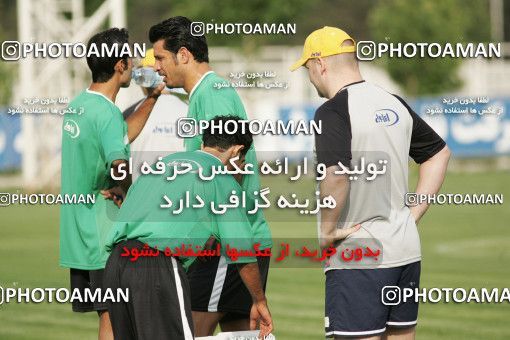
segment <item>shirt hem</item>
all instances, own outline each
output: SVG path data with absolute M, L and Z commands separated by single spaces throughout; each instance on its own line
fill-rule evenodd
M 348 266 L 344 267 L 337 267 L 325 268 L 324 271 L 325 272 L 332 270 L 353 269 L 366 269 L 370 270 L 373 269 L 377 269 L 392 268 L 399 267 L 410 264 L 416 262 L 421 261 L 421 256 L 417 257 L 415 257 L 405 260 L 401 260 L 396 262 L 384 263 L 371 266 L 367 265 L 368 266 L 356 266 L 352 267 Z
M 95 265 L 86 265 L 74 263 L 65 262 L 61 262 L 58 264 L 62 267 L 75 269 L 86 270 L 97 270 L 104 269 L 106 264 L 106 260 L 104 263 Z
M 128 157 L 127 153 L 120 151 L 116 151 L 111 153 L 107 156 L 108 169 L 112 168 L 111 167 L 111 164 L 116 160 L 123 160 L 128 161 L 129 159 L 129 155 Z
M 257 258 L 255 257 L 244 258 L 242 259 L 240 258 L 235 261 L 231 260 L 228 256 L 224 256 L 226 257 L 226 262 L 228 265 L 237 264 L 244 264 L 255 263 L 257 262 Z

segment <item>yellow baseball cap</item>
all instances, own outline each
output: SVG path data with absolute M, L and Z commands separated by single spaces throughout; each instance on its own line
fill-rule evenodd
M 309 59 L 329 56 L 349 52 L 355 52 L 355 41 L 343 30 L 333 27 L 326 26 L 314 31 L 306 38 L 301 58 L 289 68 L 293 71 L 304 65 Z M 344 41 L 349 40 L 353 42 L 354 46 L 341 46 Z
M 154 50 L 152 48 L 148 50 L 147 49 L 145 56 L 141 61 L 140 63 L 141 67 L 153 67 L 155 64 Z

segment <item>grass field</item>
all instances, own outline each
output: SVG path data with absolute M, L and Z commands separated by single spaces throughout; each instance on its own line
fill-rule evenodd
M 488 287 L 510 287 L 510 204 L 506 202 L 501 206 L 433 206 L 419 225 L 423 253 L 421 287 Z M 58 267 L 58 206 L 10 206 L 0 208 L 0 233 L 2 244 L 0 248 L 0 285 L 4 287 L 68 287 L 68 271 Z M 268 287 L 268 298 L 273 315 L 277 339 L 324 339 L 324 276 L 321 269 L 289 269 L 273 269 L 270 273 Z M 420 305 L 419 321 L 417 339 L 510 339 L 510 304 L 481 304 L 429 303 Z M 0 305 L 0 339 L 53 339 L 96 339 L 97 317 L 94 313 L 84 314 L 72 313 L 69 304 L 11 304 Z M 510 176 L 507 172 L 495 172 L 473 174 L 449 173 L 442 191 L 452 193 L 503 193 L 506 200 L 510 200 Z M 315 237 L 316 223 L 309 217 L 298 222 L 285 222 L 272 223 L 273 236 L 278 238 L 299 237 Z M 265 178 L 263 184 L 272 188 L 281 185 L 277 180 Z M 270 209 L 265 216 L 270 220 L 279 212 Z

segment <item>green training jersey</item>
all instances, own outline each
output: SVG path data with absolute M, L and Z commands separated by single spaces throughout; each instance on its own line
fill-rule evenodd
M 197 121 L 206 120 L 211 120 L 217 116 L 226 115 L 234 115 L 244 120 L 248 118 L 241 100 L 236 91 L 230 87 L 219 87 L 214 85 L 219 83 L 223 84 L 228 81 L 220 77 L 215 72 L 210 71 L 203 76 L 190 93 L 188 114 L 188 118 L 192 118 Z M 248 216 L 254 232 L 255 239 L 265 248 L 272 248 L 272 243 L 271 232 L 262 210 L 259 210 L 256 214 Z M 253 191 L 260 191 L 260 182 L 258 170 L 258 164 L 254 147 L 252 146 L 246 156 L 245 164 L 252 164 L 255 171 L 254 175 L 244 175 L 242 182 L 242 189 L 251 196 L 252 204 L 254 199 Z M 185 139 L 185 146 L 187 151 L 199 150 L 202 142 L 202 136 L 198 135 L 194 137 Z
M 136 239 L 162 252 L 167 248 L 175 254 L 175 249 L 191 249 L 196 252 L 202 249 L 209 237 L 213 236 L 220 242 L 221 248 L 220 253 L 226 257 L 228 263 L 245 263 L 257 261 L 255 256 L 244 256 L 234 259 L 228 256 L 228 249 L 253 251 L 254 247 L 252 229 L 245 209 L 241 207 L 232 208 L 220 213 L 211 209 L 211 204 L 226 204 L 234 191 L 236 196 L 240 198 L 241 187 L 231 175 L 217 175 L 210 181 L 201 180 L 198 174 L 199 168 L 203 169 L 204 174 L 210 175 L 213 167 L 224 166 L 217 157 L 202 151 L 174 153 L 163 158 L 162 162 L 166 164 L 164 173 L 141 175 L 130 188 L 112 230 L 107 239 L 106 246 L 109 251 L 120 241 Z M 187 195 L 193 203 L 198 202 L 197 195 L 202 199 L 203 207 L 189 206 L 176 213 L 183 203 Z M 197 257 L 183 253 L 179 257 L 186 270 Z M 174 175 L 174 171 L 185 164 L 191 166 L 190 170 L 185 174 L 176 175 L 174 179 L 169 180 L 168 177 Z M 168 200 L 173 203 L 167 208 Z
M 125 160 L 129 159 L 129 147 L 127 133 L 127 126 L 119 109 L 111 100 L 99 93 L 87 89 L 78 95 L 68 106 L 78 112 L 82 110 L 82 114 L 69 114 L 64 117 L 62 129 L 61 186 L 61 194 L 95 194 L 95 202 L 91 204 L 62 205 L 60 209 L 60 265 L 65 267 L 88 270 L 104 269 L 108 255 L 104 248 L 104 241 L 112 226 L 119 209 L 115 205 L 112 200 L 105 200 L 99 191 L 111 187 L 113 183 L 110 174 L 110 168 L 112 161 L 120 159 Z

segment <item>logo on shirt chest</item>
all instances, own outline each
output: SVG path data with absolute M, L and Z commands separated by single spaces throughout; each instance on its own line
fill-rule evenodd
M 72 139 L 79 137 L 80 131 L 78 124 L 74 121 L 70 119 L 66 121 L 63 128 Z
M 375 117 L 374 115 L 375 123 L 385 126 L 391 126 L 397 124 L 399 120 L 399 116 L 398 115 L 395 111 L 388 109 L 381 109 L 383 110 L 379 110 L 375 111 Z
M 153 134 L 158 134 L 175 135 L 175 129 L 169 124 L 165 125 L 155 125 L 152 131 Z

